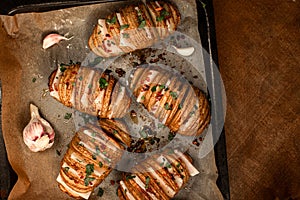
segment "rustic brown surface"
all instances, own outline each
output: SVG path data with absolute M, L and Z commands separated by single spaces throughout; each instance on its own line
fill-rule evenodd
M 227 114 L 225 126 L 226 130 L 231 195 L 232 199 L 289 199 L 300 199 L 300 143 L 298 139 L 300 132 L 300 120 L 299 116 L 300 110 L 300 47 L 300 1 L 294 0 L 276 1 L 272 0 L 258 1 L 214 0 L 214 5 L 217 39 L 221 71 L 225 84 L 227 95 Z

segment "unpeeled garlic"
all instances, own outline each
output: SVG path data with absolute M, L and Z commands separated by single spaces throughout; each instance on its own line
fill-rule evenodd
M 62 40 L 69 40 L 73 38 L 74 37 L 68 38 L 67 38 L 61 35 L 52 33 L 52 34 L 47 35 L 43 40 L 43 49 L 46 49 L 58 43 Z
M 49 148 L 54 144 L 54 140 L 55 134 L 53 129 L 49 123 L 39 115 L 38 107 L 32 104 L 30 104 L 31 119 L 28 125 L 24 128 L 23 133 L 23 137 L 24 143 L 28 146 L 30 150 L 34 152 L 43 151 Z

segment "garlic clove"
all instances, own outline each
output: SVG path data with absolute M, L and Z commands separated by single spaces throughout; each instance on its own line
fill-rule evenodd
M 179 48 L 173 45 L 172 46 L 177 52 L 178 53 L 183 56 L 190 56 L 194 53 L 195 49 L 194 47 Z
M 28 146 L 30 150 L 34 152 L 43 151 L 49 148 L 54 144 L 54 140 L 55 134 L 53 129 L 49 123 L 44 119 L 40 117 L 38 109 L 35 105 L 31 104 L 30 103 L 31 119 L 28 125 L 24 128 L 23 133 L 23 137 L 24 143 Z
M 46 49 L 58 43 L 62 40 L 69 40 L 73 38 L 74 37 L 68 38 L 67 38 L 61 35 L 57 34 L 50 34 L 46 36 L 43 40 L 43 49 Z

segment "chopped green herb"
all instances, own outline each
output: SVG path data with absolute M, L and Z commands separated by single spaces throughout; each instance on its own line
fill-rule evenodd
M 76 160 L 81 163 L 82 162 L 84 161 L 77 159 Z
M 155 92 L 157 87 L 158 86 L 153 86 L 151 89 L 152 92 Z
M 34 77 L 33 79 L 32 77 L 32 82 L 35 83 L 37 79 Z
M 130 37 L 128 33 L 122 33 L 123 37 L 125 38 L 129 38 Z
M 164 128 L 167 127 L 163 124 L 158 124 L 158 128 Z
M 66 113 L 64 117 L 64 119 L 68 120 L 72 117 L 72 113 Z
M 177 163 L 176 167 L 178 168 L 182 165 L 180 163 Z
M 164 166 L 164 162 L 163 162 L 159 164 L 162 168 Z
M 121 30 L 129 28 L 129 24 L 125 24 L 120 26 L 120 30 Z
M 169 142 L 170 141 L 174 139 L 175 135 L 174 133 L 170 132 L 169 131 L 168 138 Z
M 149 188 L 150 178 L 151 177 L 147 176 L 146 179 L 145 189 L 148 189 Z
M 106 22 L 109 24 L 115 24 L 117 20 L 115 15 L 114 17 L 110 19 L 106 19 Z
M 100 187 L 98 191 L 97 196 L 102 197 L 104 193 L 104 190 Z
M 74 82 L 73 81 L 72 86 L 76 86 L 76 82 Z
M 159 86 L 160 90 L 162 90 L 166 88 L 165 85 L 161 85 Z
M 89 84 L 88 87 L 90 90 L 92 88 L 92 84 Z
M 95 178 L 91 177 L 85 177 L 84 182 L 85 186 L 88 186 L 91 181 L 95 180 Z
M 169 11 L 168 13 L 164 8 L 161 12 L 161 16 L 162 16 L 166 17 L 170 15 Z
M 145 96 L 143 96 L 142 95 L 141 100 L 145 100 Z
M 68 167 L 64 167 L 64 169 L 63 169 L 65 173 L 69 173 L 68 172 L 70 168 Z
M 64 67 L 67 65 L 61 64 L 60 67 L 60 71 L 63 72 L 68 68 Z
M 172 168 L 171 164 L 168 162 L 166 164 L 167 169 L 168 168 Z
M 87 164 L 86 167 L 86 172 L 87 176 L 91 175 L 94 171 L 94 164 Z
M 178 96 L 179 95 L 175 92 L 171 91 L 170 92 L 171 97 L 175 100 L 177 100 Z
M 95 160 L 97 159 L 97 155 L 96 154 L 92 154 L 92 159 Z
M 100 150 L 99 146 L 96 146 L 96 152 L 98 156 L 100 154 Z
M 80 75 L 79 80 L 82 81 L 83 79 L 82 75 L 81 77 Z
M 157 18 L 156 16 L 156 21 L 160 22 L 164 20 L 164 17 L 162 16 L 158 16 Z
M 165 103 L 164 108 L 167 110 L 172 110 L 172 108 L 170 104 L 169 103 Z
M 146 21 L 144 20 L 143 19 L 140 23 L 138 28 L 144 28 L 146 25 Z
M 199 107 L 196 105 L 194 105 L 194 109 L 197 110 L 198 110 Z
M 95 142 L 95 138 L 90 139 L 91 142 L 94 143 Z
M 178 106 L 179 111 L 180 110 L 182 109 L 182 105 L 180 103 Z
M 105 160 L 109 163 L 111 163 L 111 160 L 109 158 L 105 158 Z
M 99 84 L 101 89 L 105 89 L 108 85 L 108 81 L 104 78 L 100 78 L 99 80 Z
M 103 166 L 103 164 L 100 160 L 99 165 L 99 167 L 102 168 Z
M 118 134 L 118 131 L 117 130 L 113 130 L 113 134 Z
M 195 114 L 195 111 L 192 111 L 188 114 L 191 116 Z
M 94 132 L 92 132 L 91 135 L 92 137 L 96 137 L 96 133 Z
M 127 180 L 132 179 L 136 177 L 135 175 L 127 175 L 126 177 L 126 181 L 129 181 Z

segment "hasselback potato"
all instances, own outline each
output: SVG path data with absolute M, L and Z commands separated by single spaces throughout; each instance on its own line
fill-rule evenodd
M 88 42 L 91 50 L 96 54 L 103 57 L 107 57 L 116 56 L 120 54 L 130 52 L 148 47 L 155 43 L 157 40 L 165 38 L 175 31 L 180 21 L 180 14 L 177 8 L 169 2 L 161 1 L 148 1 L 146 4 L 140 3 L 136 5 L 131 5 L 121 9 L 117 12 L 111 14 L 104 19 L 99 19 Z
M 136 69 L 130 81 L 130 90 L 132 91 L 138 102 L 144 105 L 145 108 L 161 122 L 170 128 L 172 132 L 177 132 L 183 135 L 188 135 L 192 136 L 196 135 L 200 135 L 210 122 L 210 107 L 208 99 L 202 91 L 191 85 L 180 75 L 157 66 L 148 66 L 146 67 L 140 67 Z
M 134 167 L 133 173 L 125 173 L 121 182 L 117 192 L 120 199 L 123 200 L 127 199 L 134 200 L 140 200 L 144 199 L 149 200 L 167 200 L 172 198 L 182 189 L 189 179 L 190 176 L 194 176 L 199 173 L 197 169 L 191 164 L 192 160 L 188 155 L 184 154 L 177 150 L 171 150 L 166 153 L 159 155 L 153 156 L 142 163 Z
M 65 155 L 61 162 L 61 166 L 59 175 L 57 181 L 61 190 L 73 197 L 78 198 L 83 198 L 88 199 L 92 191 L 107 177 L 121 157 L 125 148 L 122 144 L 122 140 L 115 136 L 118 135 L 127 135 L 128 141 L 130 144 L 130 136 L 128 135 L 128 131 L 122 121 L 103 119 L 103 123 L 107 124 L 111 124 L 111 128 L 102 129 L 101 127 L 89 124 L 79 130 L 73 138 Z M 119 133 L 121 129 L 123 133 Z
M 131 101 L 126 91 L 125 87 L 120 84 L 114 77 L 98 69 L 94 69 L 87 67 L 83 67 L 78 64 L 62 65 L 55 71 L 51 75 L 49 79 L 49 85 L 50 95 L 66 106 L 74 108 L 82 112 L 102 118 L 121 118 L 126 114 Z

